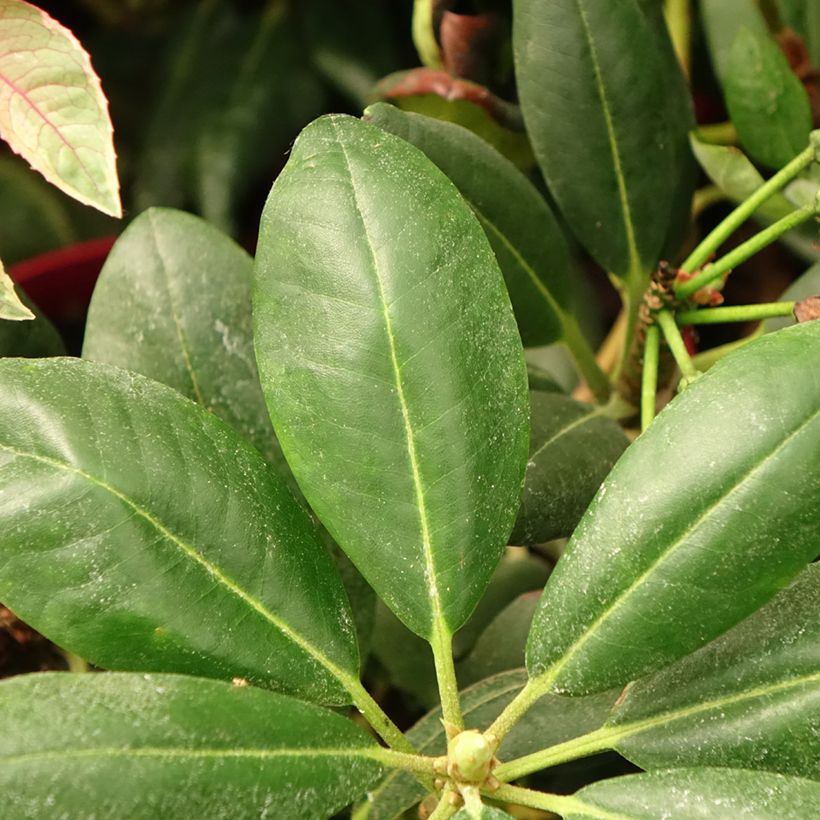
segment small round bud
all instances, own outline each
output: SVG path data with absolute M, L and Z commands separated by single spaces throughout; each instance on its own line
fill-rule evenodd
M 461 732 L 451 739 L 448 745 L 449 773 L 457 781 L 471 783 L 482 783 L 488 775 L 494 758 L 494 747 L 484 736 L 481 732 L 474 730 L 467 730 Z

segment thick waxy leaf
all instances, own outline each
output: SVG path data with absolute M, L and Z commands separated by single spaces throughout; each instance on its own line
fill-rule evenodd
M 718 77 L 723 81 L 729 69 L 730 55 L 735 41 L 742 28 L 761 36 L 768 36 L 768 27 L 759 7 L 757 0 L 700 0 L 701 15 L 713 66 Z
M 0 320 L 19 321 L 34 319 L 35 315 L 24 303 L 15 288 L 14 282 L 6 272 L 3 265 L 2 260 L 0 260 Z
M 636 278 L 655 266 L 669 228 L 674 186 L 668 181 L 678 179 L 676 140 L 680 139 L 680 111 L 673 120 L 666 96 L 673 87 L 656 35 L 636 0 L 608 4 L 579 0 L 515 0 L 513 33 L 517 79 L 523 113 L 538 162 L 567 222 L 597 261 L 618 276 Z
M 815 503 L 820 487 L 820 380 L 817 368 L 820 322 L 808 322 L 762 337 L 717 364 L 669 405 L 618 462 L 587 511 L 545 588 L 528 642 L 527 663 L 532 677 L 541 679 L 541 686 L 577 694 L 593 692 L 626 682 L 664 665 L 710 641 L 764 604 L 817 554 L 820 507 Z
M 182 672 L 222 678 L 238 677 L 317 700 L 339 703 L 348 700 L 338 679 L 350 679 L 358 673 L 358 660 L 347 600 L 330 559 L 308 515 L 254 449 L 217 418 L 164 385 L 106 365 L 71 359 L 21 360 L 0 360 L 0 599 L 25 620 L 59 644 L 100 666 L 117 669 Z
M 252 259 L 241 247 L 196 216 L 168 209 L 152 208 L 140 215 L 120 237 L 106 260 L 90 305 L 82 356 L 132 370 L 168 385 L 215 413 L 246 437 L 275 465 L 288 472 L 274 435 L 260 387 L 253 350 L 251 310 Z
M 756 34 L 744 28 L 739 33 L 731 49 L 724 85 L 726 100 L 732 122 L 736 126 L 741 144 L 755 161 L 772 168 L 778 168 L 786 164 L 807 145 L 812 123 L 811 110 L 808 96 L 801 82 L 792 71 L 785 56 L 775 42 L 766 35 Z
M 0 0 L 0 39 L 4 46 L 0 58 L 0 136 L 50 182 L 74 198 L 114 216 L 122 216 L 111 125 L 106 101 L 87 54 L 71 32 L 38 8 L 20 0 Z
M 528 713 L 526 719 L 516 724 L 506 736 L 498 752 L 499 759 L 510 760 L 568 740 L 599 727 L 603 722 L 617 694 L 610 692 L 586 698 L 568 698 L 552 695 L 543 696 Z M 489 678 L 464 690 L 461 694 L 465 725 L 469 728 L 486 729 L 520 690 L 527 679 L 522 669 Z M 400 771 L 391 771 L 380 785 L 369 793 L 361 813 L 357 812 L 356 817 L 371 820 L 391 820 L 420 800 L 426 793 L 411 774 Z M 420 753 L 430 755 L 446 754 L 447 742 L 439 708 L 421 719 L 406 735 Z
M 781 294 L 779 301 L 798 301 L 813 296 L 820 295 L 820 261 L 807 270 Z M 766 320 L 763 324 L 764 332 L 771 332 L 788 326 L 794 323 L 794 317 L 777 317 Z
M 531 409 L 530 454 L 520 512 L 511 537 L 512 543 L 526 545 L 541 543 L 555 538 L 570 536 L 605 477 L 630 442 L 617 423 L 589 406 L 557 393 L 531 392 Z
M 529 180 L 510 162 L 479 137 L 458 125 L 402 111 L 390 105 L 376 104 L 365 111 L 365 119 L 417 146 L 449 177 L 476 213 L 494 250 L 506 282 L 524 346 L 549 344 L 563 337 L 563 315 L 571 303 L 571 264 L 565 239 L 550 208 Z
M 526 456 L 527 400 L 526 373 L 516 325 L 495 258 L 475 217 L 449 181 L 418 149 L 376 127 L 349 117 L 335 116 L 318 119 L 301 134 L 264 210 L 258 249 L 254 305 L 256 348 L 262 383 L 279 440 L 302 490 L 316 513 L 372 586 L 408 627 L 423 637 L 455 632 L 470 615 L 501 555 L 517 509 Z
M 568 811 L 563 814 L 566 820 L 657 820 L 660 816 L 667 820 L 726 820 L 731 817 L 768 818 L 789 818 L 793 820 L 811 820 L 817 816 L 817 807 L 820 803 L 820 784 L 799 778 L 774 774 L 731 769 L 680 769 L 663 772 L 633 775 L 598 782 L 579 791 L 568 802 Z
M 607 723 L 615 733 L 612 746 L 643 769 L 698 765 L 763 769 L 820 780 L 820 565 L 812 565 L 764 608 L 704 648 L 655 675 L 632 684 Z
M 52 356 L 59 356 L 65 354 L 65 348 L 62 340 L 56 329 L 46 317 L 38 312 L 35 306 L 21 290 L 22 303 L 34 313 L 34 320 L 30 322 L 0 322 L 0 357 L 17 357 L 34 358 Z
M 0 684 L 0 723 L 3 735 L 0 751 L 0 789 L 3 795 L 3 818 L 114 817 L 143 818 L 170 817 L 234 818 L 238 817 L 327 818 L 364 792 L 381 772 L 373 740 L 350 721 L 331 712 L 281 695 L 185 676 L 116 674 L 84 675 L 50 674 L 15 677 Z

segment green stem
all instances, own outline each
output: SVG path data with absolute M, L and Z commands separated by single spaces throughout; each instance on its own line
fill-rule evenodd
M 440 627 L 438 621 L 434 626 L 433 636 L 430 641 L 432 649 L 442 709 L 442 716 L 445 723 L 459 730 L 464 728 L 452 650 L 452 635 Z
M 737 141 L 738 136 L 734 124 L 729 121 L 724 122 L 697 126 L 696 135 L 697 139 L 703 142 L 720 145 L 734 145 Z
M 645 346 L 641 388 L 641 427 L 642 431 L 647 429 L 654 418 L 655 414 L 659 360 L 659 352 L 660 334 L 658 326 L 653 324 L 647 328 Z
M 381 747 L 375 747 L 367 750 L 367 756 L 378 761 L 389 768 L 406 770 L 418 774 L 433 776 L 435 772 L 434 765 L 436 758 L 417 755 L 408 754 Z
M 767 318 L 791 316 L 796 302 L 791 301 L 770 303 L 689 310 L 678 313 L 675 318 L 678 325 L 703 325 L 738 322 L 759 321 Z
M 531 679 L 501 713 L 485 733 L 494 735 L 500 742 L 509 731 L 534 704 L 542 696 L 546 693 L 546 688 L 538 685 L 538 679 Z
M 612 737 L 615 733 L 611 729 L 603 728 L 574 739 L 504 763 L 494 769 L 493 775 L 502 782 L 507 782 L 556 765 L 606 751 L 611 748 Z
M 640 309 L 646 290 L 650 283 L 649 276 L 643 271 L 638 262 L 635 262 L 627 278 L 627 285 L 622 291 L 622 297 L 626 315 L 626 323 L 621 356 L 612 378 L 613 383 L 617 384 L 623 374 L 632 355 L 632 347 L 636 331 Z
M 718 187 L 714 185 L 710 185 L 697 190 L 694 194 L 692 202 L 692 218 L 695 219 L 708 208 L 717 203 L 727 199 L 726 194 Z
M 705 268 L 693 277 L 675 287 L 675 294 L 681 298 L 690 296 L 702 287 L 710 284 L 782 236 L 818 214 L 820 207 L 817 201 L 807 204 L 762 230 L 751 238 Z M 683 270 L 692 270 L 684 265 Z
M 417 754 L 416 750 L 394 723 L 367 691 L 358 679 L 345 677 L 342 680 L 356 707 L 368 721 L 374 730 L 392 749 L 412 755 Z
M 526 788 L 504 785 L 493 791 L 484 792 L 491 798 L 509 803 L 537 809 L 565 816 L 571 813 L 575 813 L 579 816 L 590 816 L 585 813 L 586 805 L 572 796 L 566 796 L 534 791 Z
M 734 210 L 712 231 L 704 238 L 681 265 L 683 270 L 691 273 L 699 269 L 717 250 L 736 229 L 741 225 L 770 197 L 810 164 L 815 159 L 815 144 L 811 144 L 781 170 L 775 174 Z
M 690 382 L 698 378 L 702 374 L 695 368 L 672 313 L 666 310 L 662 310 L 657 315 L 657 321 L 663 333 L 667 343 L 684 377 Z
M 693 357 L 693 363 L 700 372 L 704 372 L 714 365 L 724 357 L 742 347 L 762 334 L 762 325 L 759 325 L 757 329 L 752 333 L 738 340 L 724 344 L 702 352 Z
M 435 34 L 433 24 L 433 0 L 415 0 L 413 9 L 412 22 L 412 38 L 421 61 L 427 68 L 440 69 L 442 65 L 440 50 Z
M 684 72 L 688 78 L 690 71 L 691 29 L 691 17 L 690 0 L 666 0 L 664 11 L 670 35 L 677 58 Z
M 594 353 L 583 334 L 575 316 L 563 312 L 563 341 L 570 352 L 583 378 L 598 401 L 603 404 L 608 400 L 610 393 L 610 385 L 607 376 L 599 366 Z
M 458 806 L 451 802 L 452 795 L 456 794 L 454 787 L 450 785 L 443 791 L 437 807 L 429 817 L 428 820 L 446 820 L 456 813 Z
M 78 655 L 68 650 L 61 650 L 63 655 L 65 658 L 70 672 L 79 674 L 84 673 L 88 673 L 90 669 L 89 663 L 84 659 Z

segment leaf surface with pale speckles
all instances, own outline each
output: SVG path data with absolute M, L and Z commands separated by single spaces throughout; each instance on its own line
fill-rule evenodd
M 253 447 L 220 420 L 167 386 L 108 365 L 75 359 L 57 358 L 37 360 L 7 359 L 0 361 L 0 600 L 49 638 L 100 666 L 121 670 L 177 672 L 227 679 L 236 677 L 322 702 L 348 703 L 344 682 L 358 675 L 358 656 L 348 604 L 340 580 L 308 514 Z
M 820 371 L 817 367 L 820 322 L 809 322 L 769 334 L 727 357 L 672 401 L 621 458 L 596 495 L 547 584 L 534 619 L 527 650 L 527 668 L 543 687 L 574 694 L 592 693 L 623 683 L 662 667 L 720 635 L 767 602 L 816 556 L 820 523 Z
M 286 820 L 329 817 L 364 792 L 383 768 L 372 756 L 377 749 L 373 740 L 345 717 L 282 695 L 184 676 L 123 674 L 75 675 L 52 673 L 16 677 L 0 684 L 0 721 L 4 734 L 0 758 L 0 786 L 5 820 L 66 817 L 207 818 L 269 817 Z
M 480 225 L 454 186 L 419 149 L 373 125 L 342 115 L 315 120 L 297 139 L 286 167 L 275 183 L 263 215 L 256 264 L 254 303 L 255 340 L 261 380 L 279 441 L 304 494 L 322 522 L 388 606 L 412 630 L 426 639 L 454 633 L 471 614 L 502 554 L 517 511 L 527 452 L 527 378 L 520 339 L 498 264 Z

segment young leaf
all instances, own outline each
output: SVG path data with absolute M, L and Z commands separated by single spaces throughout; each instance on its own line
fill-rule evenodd
M 682 769 L 633 775 L 600 781 L 584 788 L 568 799 L 568 811 L 563 814 L 565 820 L 655 820 L 659 817 L 669 820 L 725 820 L 730 817 L 771 818 L 787 817 L 793 820 L 810 820 L 815 817 L 820 799 L 820 783 L 802 779 L 774 774 L 731 769 L 705 769 Z
M 251 308 L 252 258 L 237 244 L 198 217 L 171 209 L 151 208 L 135 219 L 115 244 L 104 265 L 90 305 L 83 349 L 84 358 L 112 364 L 137 372 L 168 385 L 216 414 L 249 440 L 284 474 L 289 473 L 272 429 L 259 382 L 253 350 Z
M 0 320 L 22 321 L 35 319 L 35 315 L 24 303 L 18 294 L 15 289 L 15 284 L 5 270 L 1 259 L 0 262 Z
M 744 28 L 756 35 L 764 37 L 768 36 L 768 27 L 759 7 L 757 0 L 700 0 L 701 15 L 712 62 L 717 77 L 722 83 L 728 71 L 731 51 L 738 34 Z
M 525 176 L 509 161 L 479 137 L 458 125 L 402 111 L 393 106 L 381 103 L 367 108 L 363 118 L 419 147 L 452 181 L 475 212 L 494 250 L 507 285 L 524 346 L 551 344 L 563 336 L 564 313 L 570 309 L 572 269 L 566 242 L 555 217 L 543 198 Z
M 15 677 L 0 684 L 0 722 L 4 731 L 0 752 L 0 781 L 5 817 L 252 817 L 301 818 L 330 816 L 364 792 L 381 772 L 373 740 L 346 718 L 285 696 L 186 676 L 117 674 L 79 675 L 54 673 Z
M 756 34 L 743 27 L 739 33 L 731 49 L 724 85 L 727 107 L 743 147 L 755 161 L 772 168 L 780 168 L 794 158 L 807 144 L 812 122 L 811 110 L 808 96 L 801 82 L 792 71 L 786 58 L 774 41 L 766 35 Z
M 286 168 L 275 183 L 263 215 L 257 258 L 254 302 L 256 351 L 263 387 L 279 441 L 306 497 L 324 524 L 382 598 L 410 629 L 426 639 L 450 635 L 469 617 L 500 557 L 516 513 L 526 457 L 527 421 L 526 371 L 515 321 L 494 256 L 475 217 L 449 181 L 418 149 L 374 126 L 349 117 L 335 116 L 316 120 L 297 140 Z
M 527 651 L 527 666 L 537 688 L 580 694 L 603 690 L 668 664 L 713 639 L 764 604 L 816 555 L 820 508 L 813 502 L 820 489 L 820 381 L 817 377 L 816 352 L 820 343 L 820 322 L 808 322 L 763 337 L 724 359 L 671 403 L 619 461 L 593 501 L 548 582 L 534 620 Z
M 118 218 L 122 215 L 111 124 L 106 101 L 87 54 L 71 32 L 40 9 L 22 0 L 0 0 L 0 39 L 4 46 L 0 58 L 0 136 L 51 183 L 79 201 Z
M 528 712 L 527 719 L 515 725 L 505 738 L 499 750 L 500 759 L 513 759 L 571 739 L 601 726 L 618 693 L 609 692 L 586 698 L 568 698 L 552 695 L 545 696 Z M 521 689 L 527 679 L 523 669 L 500 674 L 469 687 L 461 693 L 466 727 L 486 728 Z M 391 820 L 413 806 L 426 793 L 414 777 L 406 772 L 396 770 L 390 772 L 378 786 L 367 794 L 366 811 L 356 815 L 372 820 Z M 439 709 L 435 709 L 423 717 L 406 735 L 420 754 L 437 755 L 446 753 L 447 741 Z
M 515 527 L 510 539 L 514 544 L 533 545 L 571 534 L 607 474 L 630 442 L 618 424 L 589 406 L 557 393 L 531 392 L 530 458 L 528 462 L 522 501 Z
M 243 677 L 254 683 L 330 703 L 349 703 L 344 688 L 358 674 L 358 657 L 347 601 L 339 579 L 308 515 L 253 448 L 217 418 L 164 385 L 110 366 L 73 359 L 0 360 L 0 600 L 54 641 L 102 667 L 140 671 L 170 671 L 222 678 Z
M 580 240 L 601 265 L 621 278 L 639 279 L 656 265 L 670 225 L 674 185 L 669 182 L 678 178 L 676 140 L 682 138 L 665 96 L 673 87 L 654 32 L 636 0 L 607 5 L 583 0 L 515 0 L 513 33 L 517 79 L 522 109 L 538 162 L 565 218 Z
M 613 748 L 644 769 L 699 765 L 762 769 L 820 780 L 820 760 L 817 754 L 817 738 L 820 732 L 820 669 L 816 649 L 820 642 L 820 565 L 811 565 L 785 590 L 775 597 L 768 605 L 707 646 L 653 676 L 630 685 L 624 699 L 617 704 L 606 726 L 616 732 Z

